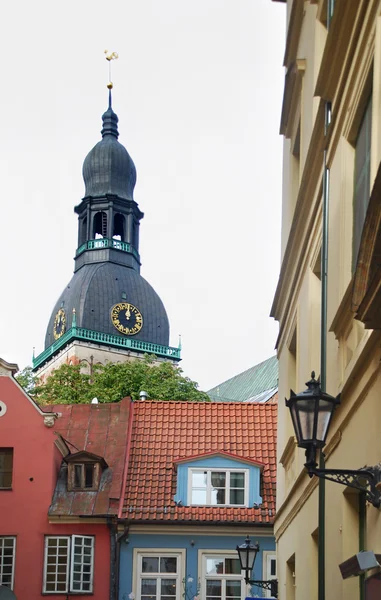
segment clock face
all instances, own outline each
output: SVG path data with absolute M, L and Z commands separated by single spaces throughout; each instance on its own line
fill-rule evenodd
M 65 333 L 66 329 L 66 315 L 64 309 L 60 308 L 57 313 L 54 320 L 53 333 L 53 335 L 56 340 L 58 339 Z
M 113 306 L 111 310 L 111 320 L 115 328 L 120 332 L 126 335 L 130 335 L 131 336 L 139 333 L 143 326 L 143 318 L 138 308 L 127 302 L 122 302 Z

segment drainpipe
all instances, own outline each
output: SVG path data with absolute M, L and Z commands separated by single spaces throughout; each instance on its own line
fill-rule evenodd
M 322 238 L 321 261 L 321 342 L 320 383 L 322 391 L 326 391 L 326 358 L 327 336 L 327 277 L 328 255 L 328 213 L 329 191 L 329 170 L 326 163 L 327 157 L 327 151 L 325 148 L 323 162 L 323 195 L 322 218 Z M 318 518 L 318 600 L 325 600 L 325 482 L 324 478 L 320 478 L 318 495 L 319 499 Z M 324 132 L 326 137 L 331 118 L 331 103 L 326 102 L 325 107 L 325 128 Z M 325 467 L 324 453 L 320 452 L 319 468 L 324 469 Z
M 117 527 L 117 523 L 115 518 L 111 518 L 107 520 L 107 524 L 109 528 L 110 538 L 110 591 L 109 596 L 110 600 L 117 600 L 117 593 L 116 595 L 117 587 Z

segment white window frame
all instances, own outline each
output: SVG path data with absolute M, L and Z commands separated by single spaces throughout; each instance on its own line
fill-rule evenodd
M 14 583 L 15 566 L 16 550 L 16 536 L 9 536 L 0 536 L 0 547 L 1 551 L 0 560 L 0 585 L 8 587 L 13 591 Z M 3 552 L 4 545 L 3 540 L 13 540 L 12 562 L 12 566 L 11 579 L 10 585 L 3 583 L 3 572 L 4 566 L 3 557 L 4 559 Z
M 75 534 L 68 536 L 45 536 L 44 561 L 43 584 L 43 593 L 50 594 L 65 594 L 69 593 L 78 594 L 93 594 L 94 576 L 94 559 L 95 537 L 93 536 L 79 535 Z M 53 539 L 58 540 L 63 539 L 67 541 L 67 552 L 66 575 L 65 589 L 53 591 L 51 590 L 47 590 L 47 576 L 48 556 L 49 540 Z M 84 540 L 91 540 L 90 549 L 91 547 L 90 576 L 89 589 L 83 590 L 83 571 L 81 568 L 81 584 L 80 589 L 73 589 L 74 579 L 74 561 L 75 539 L 78 538 L 84 542 Z
M 223 580 L 232 579 L 241 581 L 241 600 L 244 600 L 248 595 L 247 590 L 247 586 L 244 580 L 244 572 L 241 571 L 240 575 L 236 574 L 226 574 L 206 575 L 206 562 L 207 558 L 217 558 L 238 559 L 237 551 L 227 550 L 204 549 L 198 551 L 198 572 L 201 573 L 201 584 L 200 597 L 204 599 L 206 598 L 206 579 L 219 579 Z M 224 595 L 223 595 L 221 600 L 225 600 Z
M 183 596 L 183 591 L 182 587 L 185 574 L 185 558 L 186 554 L 184 549 L 152 548 L 135 548 L 133 554 L 133 578 L 132 585 L 136 600 L 141 600 L 141 579 L 158 578 L 157 574 L 150 577 L 150 573 L 142 573 L 142 560 L 144 556 L 155 557 L 176 557 L 178 560 L 177 564 L 178 568 L 178 572 L 176 574 L 168 573 L 165 578 L 176 579 L 177 583 L 176 588 L 176 600 L 182 600 Z
M 204 468 L 200 467 L 189 468 L 188 475 L 188 506 L 213 506 L 220 507 L 224 506 L 235 507 L 248 507 L 249 493 L 249 470 L 244 468 L 226 468 L 210 467 Z M 211 504 L 211 497 L 212 488 L 211 481 L 211 472 L 222 472 L 226 474 L 226 498 L 230 498 L 230 473 L 244 473 L 245 477 L 244 494 L 244 504 L 232 504 L 228 503 L 222 504 Z M 205 504 L 192 503 L 192 473 L 207 473 L 206 502 Z
M 263 580 L 277 579 L 277 572 L 276 551 L 274 550 L 270 551 L 263 551 L 262 556 L 263 563 L 262 568 L 263 576 Z M 275 559 L 275 575 L 271 575 L 271 562 Z M 271 593 L 268 589 L 266 592 L 265 597 L 271 598 Z

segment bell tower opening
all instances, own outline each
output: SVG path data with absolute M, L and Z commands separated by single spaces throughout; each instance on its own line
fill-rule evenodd
M 122 214 L 118 213 L 114 216 L 113 239 L 116 239 L 124 242 L 125 241 L 125 218 Z
M 107 238 L 107 214 L 102 211 L 96 213 L 94 217 L 93 226 L 93 239 Z

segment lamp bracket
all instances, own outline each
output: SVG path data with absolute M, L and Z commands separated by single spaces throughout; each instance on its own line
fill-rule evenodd
M 265 581 L 263 580 L 259 580 L 245 579 L 246 583 L 250 585 L 254 585 L 263 589 L 269 590 L 271 591 L 271 595 L 276 598 L 278 597 L 278 581 L 277 579 L 273 579 Z
M 307 463 L 306 466 L 310 476 L 315 475 L 321 478 L 329 480 L 358 490 L 365 493 L 366 498 L 375 508 L 380 508 L 381 504 L 381 469 L 380 465 L 373 467 L 367 467 L 357 470 L 333 469 L 321 469 L 317 468 L 313 465 Z

